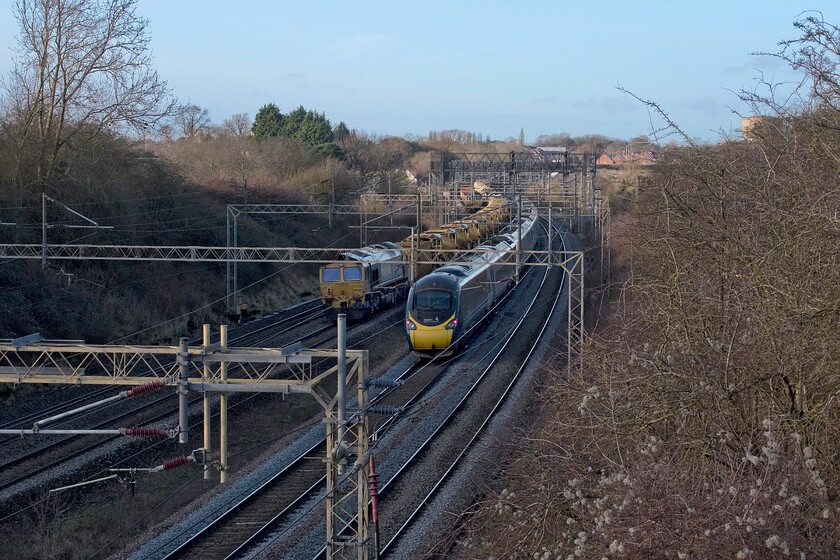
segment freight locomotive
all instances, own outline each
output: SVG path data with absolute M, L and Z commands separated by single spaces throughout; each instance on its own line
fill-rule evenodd
M 470 249 L 478 245 L 481 241 L 500 231 L 510 217 L 510 205 L 501 197 L 487 194 L 487 187 L 476 186 L 476 190 L 482 192 L 486 206 L 464 219 L 411 236 L 397 243 L 385 242 L 342 253 L 340 262 L 328 264 L 320 268 L 320 290 L 323 303 L 330 305 L 327 313 L 334 321 L 340 313 L 346 314 L 349 320 L 359 320 L 375 312 L 380 308 L 404 299 L 408 293 L 410 274 L 408 262 L 418 263 L 415 269 L 415 280 L 424 276 L 445 262 L 441 250 Z
M 536 240 L 538 212 L 531 206 L 527 216 L 521 220 L 520 231 L 513 225 L 458 259 L 465 264 L 450 264 L 437 269 L 417 281 L 409 292 L 405 318 L 406 336 L 411 350 L 417 355 L 424 357 L 448 356 L 463 348 L 468 331 L 485 316 L 502 294 L 513 286 L 515 274 L 515 255 L 521 235 L 521 250 L 526 251 L 532 250 Z
M 334 321 L 340 313 L 345 313 L 350 320 L 358 320 L 377 311 L 380 307 L 393 304 L 397 301 L 404 299 L 408 291 L 408 275 L 407 266 L 403 260 L 402 246 L 389 242 L 385 242 L 342 253 L 343 262 L 329 264 L 320 269 L 320 280 L 322 301 L 332 305 L 328 312 Z

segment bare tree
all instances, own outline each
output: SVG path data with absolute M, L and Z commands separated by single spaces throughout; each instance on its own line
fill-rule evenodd
M 185 137 L 191 138 L 209 129 L 210 125 L 209 113 L 207 109 L 203 109 L 195 104 L 187 104 L 179 108 L 175 118 L 176 124 L 182 131 Z
M 249 135 L 251 130 L 251 121 L 247 113 L 238 113 L 231 116 L 230 118 L 223 121 L 222 129 L 225 133 L 240 137 L 244 137 Z
M 45 186 L 61 167 L 65 173 L 70 164 L 67 157 L 76 145 L 83 145 L 104 131 L 146 130 L 173 111 L 175 103 L 169 96 L 167 85 L 151 67 L 151 56 L 148 50 L 147 21 L 135 14 L 136 0 L 16 0 L 13 10 L 20 27 L 15 65 L 3 86 L 14 107 L 19 151 L 28 150 L 29 157 L 35 160 L 35 182 Z
M 162 141 L 167 142 L 171 142 L 175 136 L 175 132 L 174 128 L 171 124 L 165 123 L 157 126 L 157 137 Z
M 782 42 L 783 50 L 774 56 L 779 57 L 795 69 L 801 69 L 812 79 L 811 94 L 825 106 L 840 112 L 840 74 L 838 74 L 838 65 L 840 61 L 840 27 L 824 21 L 821 14 L 817 13 L 793 24 L 802 33 L 799 38 Z

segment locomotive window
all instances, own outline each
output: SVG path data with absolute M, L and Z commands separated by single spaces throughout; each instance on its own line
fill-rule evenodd
M 344 267 L 344 281 L 356 281 L 361 280 L 361 267 Z
M 453 293 L 448 291 L 440 290 L 424 290 L 416 293 L 414 300 L 414 310 L 450 310 L 453 306 Z
M 340 281 L 340 268 L 323 268 L 322 271 L 322 282 L 336 282 Z

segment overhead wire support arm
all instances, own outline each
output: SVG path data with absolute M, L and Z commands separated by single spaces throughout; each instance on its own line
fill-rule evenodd
M 40 427 L 49 423 L 83 412 L 120 400 L 138 395 L 156 389 L 162 388 L 165 384 L 161 381 L 157 381 L 138 386 L 133 389 L 121 392 L 117 395 L 100 400 L 51 417 L 34 422 L 33 428 L 37 434 Z
M 386 213 L 375 216 L 375 217 L 365 221 L 359 226 L 351 225 L 347 227 L 354 229 L 361 227 L 365 227 L 374 222 L 382 218 L 387 217 L 405 210 L 409 208 L 413 210 L 415 205 L 412 203 L 393 210 Z M 395 226 L 398 230 L 401 226 Z
M 46 203 L 48 200 L 60 206 L 72 214 L 88 222 L 93 225 L 62 225 L 67 228 L 88 229 L 113 229 L 113 226 L 101 226 L 95 221 L 74 210 L 66 205 L 54 199 L 48 195 L 42 189 L 42 222 L 41 226 L 42 232 L 42 249 L 41 253 L 42 263 L 42 268 L 47 269 L 47 250 L 48 246 L 47 239 L 47 231 L 51 226 L 47 223 L 46 214 Z
M 31 429 L 0 429 L 0 434 L 5 435 L 20 435 L 21 437 L 25 435 L 110 435 L 144 437 L 166 437 L 173 438 L 177 435 L 177 431 L 168 430 L 157 428 L 145 428 L 141 427 L 108 429 L 41 429 L 37 426 Z
M 95 221 L 74 210 L 66 205 L 54 199 L 45 193 L 43 195 L 45 199 L 56 204 L 57 204 L 69 212 L 90 223 L 93 226 L 66 225 L 63 227 L 74 228 L 88 228 L 92 227 L 102 229 L 113 229 L 113 226 L 102 226 Z
M 308 393 L 324 408 L 327 433 L 327 506 L 328 528 L 326 538 L 333 558 L 351 558 L 364 548 L 368 538 L 368 456 L 367 409 L 370 403 L 367 388 L 369 365 L 368 350 L 347 349 L 343 342 L 341 350 L 307 349 L 295 345 L 285 348 L 246 348 L 228 347 L 226 328 L 221 328 L 219 345 L 189 346 L 188 339 L 182 338 L 178 346 L 124 346 L 63 343 L 53 344 L 36 343 L 36 336 L 17 341 L 0 341 L 0 382 L 27 383 L 100 384 L 114 385 L 152 381 L 177 390 L 179 400 L 178 427 L 161 433 L 152 428 L 135 428 L 107 431 L 144 437 L 166 435 L 183 444 L 188 443 L 188 393 L 197 390 L 212 390 L 225 395 L 234 392 L 259 390 L 265 392 L 277 388 L 284 391 Z M 147 472 L 158 472 L 194 461 L 207 467 L 207 448 L 201 448 L 190 456 L 173 459 Z M 226 464 L 226 427 L 223 423 L 220 430 L 220 481 L 224 479 Z M 335 359 L 341 363 L 322 371 L 311 369 L 313 358 Z M 226 369 L 229 364 L 243 364 L 242 377 L 227 378 Z M 280 364 L 288 366 L 291 374 L 283 380 L 274 377 Z M 353 534 L 349 539 L 339 535 L 345 528 Z M 206 374 L 202 374 L 205 365 L 210 366 Z

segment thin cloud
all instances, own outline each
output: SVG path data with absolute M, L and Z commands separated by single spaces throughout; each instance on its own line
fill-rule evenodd
M 728 113 L 729 111 L 728 107 L 723 103 L 707 97 L 689 99 L 676 105 L 676 107 L 685 109 L 697 113 L 706 117 L 716 117 L 724 113 Z
M 494 52 L 507 52 L 515 45 L 505 44 L 498 44 L 496 45 L 490 45 L 477 48 L 453 51 L 449 51 L 435 55 L 420 57 L 404 61 L 403 63 L 388 67 L 382 68 L 381 70 L 388 71 L 400 69 L 417 65 L 427 64 L 435 62 L 459 60 L 465 60 L 478 55 L 483 55 Z
M 751 74 L 757 71 L 773 71 L 789 67 L 786 63 L 777 57 L 766 55 L 767 56 L 754 55 L 741 65 L 730 65 L 724 68 L 724 73 L 741 75 L 746 74 Z
M 379 49 L 390 42 L 390 37 L 384 34 L 368 33 L 363 33 L 350 36 L 335 42 L 331 45 L 332 50 L 341 55 L 346 56 L 355 56 L 364 54 Z
M 583 100 L 576 100 L 571 105 L 576 109 L 582 109 L 594 111 L 603 111 L 615 114 L 628 114 L 637 112 L 641 106 L 639 103 L 624 97 L 606 97 L 604 98 L 598 98 Z

